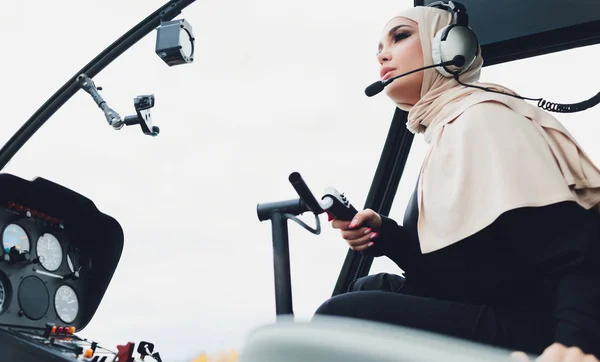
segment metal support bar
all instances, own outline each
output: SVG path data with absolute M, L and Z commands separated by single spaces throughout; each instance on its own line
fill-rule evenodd
M 275 287 L 276 309 L 276 315 L 292 315 L 293 311 L 290 263 L 288 230 L 287 219 L 284 214 L 276 211 L 271 214 L 273 248 L 274 267 Z
M 397 189 L 405 167 L 414 136 L 406 127 L 408 113 L 396 108 L 380 158 L 365 204 L 365 208 L 370 208 L 383 215 L 388 215 L 395 197 Z M 333 292 L 333 296 L 347 292 L 349 285 L 353 280 L 367 275 L 372 264 L 373 258 L 364 256 L 360 253 L 349 249 Z

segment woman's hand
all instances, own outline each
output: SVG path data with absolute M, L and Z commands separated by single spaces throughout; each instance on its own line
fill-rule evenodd
M 382 221 L 380 215 L 371 209 L 366 209 L 357 213 L 352 221 L 344 221 L 336 219 L 332 221 L 332 227 L 341 230 L 342 237 L 349 245 L 352 250 L 359 251 L 363 251 L 374 244 L 374 240 L 378 235 L 378 231 L 381 227 Z
M 600 362 L 597 358 L 590 354 L 584 354 L 578 347 L 572 347 L 568 348 L 558 343 L 555 343 L 545 349 L 541 356 L 536 359 L 536 362 Z M 511 358 L 512 358 L 520 362 L 531 362 L 526 354 L 522 352 L 515 352 L 511 354 Z

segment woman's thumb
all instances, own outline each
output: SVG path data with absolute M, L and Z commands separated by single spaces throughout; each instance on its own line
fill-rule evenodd
M 371 220 L 376 218 L 376 215 L 374 211 L 369 209 L 365 209 L 365 210 L 360 211 L 355 215 L 353 219 L 349 225 L 349 228 L 354 228 L 358 226 L 365 226 L 375 220 Z
M 351 221 L 348 227 L 352 229 L 353 228 L 357 227 L 357 226 L 362 224 L 363 220 L 363 216 L 358 212 Z

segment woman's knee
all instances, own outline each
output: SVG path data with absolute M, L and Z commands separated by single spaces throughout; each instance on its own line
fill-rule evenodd
M 360 291 L 375 291 L 398 292 L 402 289 L 405 279 L 403 276 L 386 273 L 377 273 L 379 274 L 370 275 L 357 279 L 351 282 L 348 289 L 349 292 Z
M 317 310 L 316 309 L 315 315 L 336 315 L 336 306 L 337 304 L 335 300 L 338 297 L 332 297 L 321 304 Z
M 347 316 L 350 317 L 354 315 L 355 311 L 356 297 L 357 293 L 366 293 L 364 292 L 351 292 L 332 297 L 326 301 L 316 310 L 315 315 Z

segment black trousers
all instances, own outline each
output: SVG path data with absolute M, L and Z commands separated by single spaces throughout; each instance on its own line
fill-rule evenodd
M 316 311 L 316 315 L 328 315 L 349 317 L 393 324 L 425 330 L 465 339 L 489 345 L 535 354 L 539 354 L 552 343 L 552 326 L 547 314 L 536 315 L 529 311 L 521 311 L 506 307 L 498 306 L 469 304 L 457 301 L 441 300 L 422 296 L 419 290 L 404 281 L 402 277 L 382 273 L 359 279 L 352 284 L 349 292 L 329 299 Z

